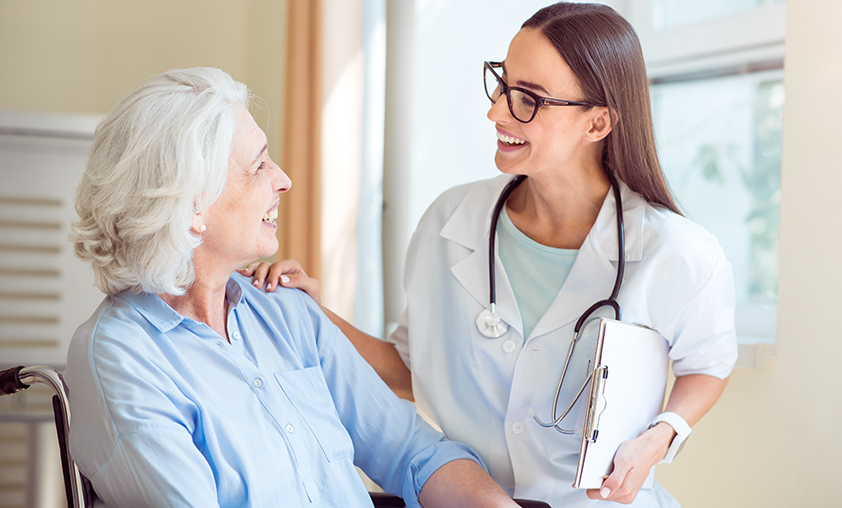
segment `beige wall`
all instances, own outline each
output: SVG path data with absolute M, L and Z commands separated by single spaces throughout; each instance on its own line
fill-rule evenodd
M 787 0 L 786 62 L 785 67 L 786 103 L 784 111 L 780 264 L 777 355 L 760 370 L 736 370 L 721 401 L 698 426 L 677 463 L 659 468 L 658 479 L 688 508 L 842 506 L 842 490 L 838 485 L 842 447 L 842 398 L 839 394 L 842 348 L 840 321 L 842 274 L 842 237 L 834 224 L 840 219 L 840 191 L 842 184 L 842 133 L 838 127 L 842 112 L 842 33 L 837 22 L 842 18 L 842 3 L 837 0 Z
M 280 150 L 287 0 L 215 0 L 199 1 L 177 0 L 28 0 L 24 1 L 0 0 L 0 109 L 104 114 L 125 93 L 155 74 L 174 68 L 201 66 L 216 66 L 225 69 L 236 79 L 244 82 L 267 103 L 255 115 L 259 124 L 266 129 L 272 155 L 277 158 Z

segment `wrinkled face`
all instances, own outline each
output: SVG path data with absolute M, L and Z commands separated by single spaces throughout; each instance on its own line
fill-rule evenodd
M 495 122 L 498 141 L 495 162 L 503 173 L 532 175 L 557 170 L 581 156 L 588 142 L 584 135 L 588 131 L 591 114 L 584 108 L 576 106 L 542 106 L 530 123 L 522 123 L 512 118 L 505 95 L 492 105 L 487 117 Z M 535 29 L 522 29 L 512 40 L 504 65 L 503 81 L 509 85 L 524 88 L 544 97 L 573 101 L 583 101 L 584 97 L 575 75 L 546 37 Z
M 233 269 L 258 258 L 272 255 L 278 248 L 276 220 L 281 193 L 286 192 L 291 186 L 290 178 L 269 158 L 265 135 L 245 109 L 240 109 L 237 130 L 234 137 L 225 187 L 220 198 L 200 215 L 207 228 L 203 235 L 203 246 L 212 262 L 229 265 Z

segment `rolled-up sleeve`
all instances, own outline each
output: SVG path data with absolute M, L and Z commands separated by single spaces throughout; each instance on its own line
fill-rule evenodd
M 403 497 L 408 507 L 420 506 L 416 498 L 424 484 L 435 471 L 446 463 L 460 459 L 471 459 L 486 468 L 478 454 L 465 445 L 448 440 L 425 422 L 416 412 L 414 405 L 397 397 L 382 381 L 339 330 L 325 319 L 320 324 L 319 353 L 322 359 L 323 372 L 340 418 L 353 441 L 355 450 L 354 462 L 387 492 Z
M 695 374 L 705 374 L 723 379 L 729 376 L 737 360 L 737 346 L 735 324 L 735 292 L 732 268 L 721 252 L 711 274 L 700 289 L 682 308 L 665 333 L 671 344 L 670 357 L 673 361 L 673 370 L 676 376 Z

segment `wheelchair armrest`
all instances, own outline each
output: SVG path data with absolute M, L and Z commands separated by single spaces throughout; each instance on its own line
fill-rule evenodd
M 403 502 L 402 498 L 392 495 L 384 493 L 369 492 L 371 498 L 375 508 L 395 507 L 399 507 L 401 508 L 405 507 L 405 503 Z
M 523 508 L 551 508 L 549 504 L 541 501 L 530 500 L 520 499 L 514 499 L 515 502 L 519 504 Z

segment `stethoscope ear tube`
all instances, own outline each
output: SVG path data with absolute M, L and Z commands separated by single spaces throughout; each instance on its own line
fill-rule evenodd
M 496 312 L 496 281 L 495 258 L 495 244 L 497 223 L 502 209 L 511 193 L 526 179 L 526 175 L 516 175 L 503 189 L 493 210 L 489 234 L 489 262 L 490 310 L 484 309 L 477 319 L 477 326 L 480 333 L 487 338 L 497 338 L 505 334 L 508 330 L 508 325 L 500 319 Z
M 511 194 L 527 177 L 524 175 L 517 175 L 506 185 L 500 195 L 492 213 L 492 218 L 489 233 L 489 272 L 490 294 L 490 304 L 496 316 L 496 281 L 495 258 L 495 245 L 497 224 L 500 214 L 508 198 Z
M 615 283 L 608 301 L 614 302 L 614 307 L 616 311 L 616 318 L 619 322 L 621 313 L 619 305 L 616 300 L 624 278 L 625 258 L 624 223 L 623 209 L 619 186 L 613 178 L 609 176 L 615 197 L 615 202 L 617 222 L 618 248 L 618 262 Z
M 609 177 L 615 197 L 616 214 L 617 218 L 618 252 L 618 259 L 616 275 L 614 285 L 611 294 L 608 299 L 599 301 L 595 303 L 582 314 L 577 322 L 574 329 L 574 333 L 578 335 L 579 331 L 586 320 L 598 309 L 605 306 L 611 306 L 614 310 L 616 321 L 621 321 L 621 309 L 616 299 L 623 281 L 625 264 L 624 227 L 624 223 L 622 203 L 619 186 L 615 180 Z
M 582 314 L 575 325 L 574 332 L 577 335 L 585 321 L 597 310 L 602 307 L 608 306 L 612 307 L 615 313 L 615 319 L 620 322 L 621 318 L 621 309 L 618 303 L 615 299 L 609 299 L 607 300 L 602 300 L 595 303 Z

